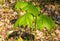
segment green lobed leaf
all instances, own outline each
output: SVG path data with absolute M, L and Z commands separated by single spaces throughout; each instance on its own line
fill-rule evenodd
M 21 9 L 28 5 L 28 3 L 26 2 L 20 1 L 15 4 L 15 9 L 18 10 L 21 8 Z
M 43 22 L 42 17 L 41 19 L 38 15 L 37 19 L 36 23 L 37 21 L 37 25 L 38 29 L 42 30 L 44 27 L 43 26 Z
M 31 3 L 28 3 L 30 4 L 26 6 L 28 7 L 27 12 L 28 12 L 34 15 L 35 16 L 37 16 L 39 14 L 39 10 Z
M 42 28 L 43 30 L 45 26 L 48 31 L 49 31 L 56 26 L 55 25 L 55 24 L 53 20 L 47 16 L 45 15 L 41 15 L 37 17 L 37 23 L 38 29 L 42 30 Z
M 18 22 L 19 24 L 19 19 L 15 22 L 14 27 L 15 28 L 19 26 Z
M 26 26 L 27 24 L 30 28 L 33 24 L 33 16 L 31 14 L 27 13 L 21 17 L 15 22 L 14 27 L 16 28 L 18 26 L 22 26 L 20 25 Z
M 35 7 L 39 10 L 37 11 L 40 11 L 40 7 L 38 6 Z
M 28 5 L 26 7 L 22 8 L 22 10 L 30 13 L 34 15 L 35 16 L 37 16 L 39 14 L 39 10 L 37 10 L 41 8 L 36 7 L 31 3 L 28 2 Z
M 33 24 L 33 17 L 30 13 L 29 16 L 27 13 L 26 19 L 28 26 L 32 26 Z
M 23 11 L 25 11 L 30 13 L 34 15 L 35 16 L 37 16 L 39 13 L 39 11 L 32 3 L 28 2 L 24 2 L 20 1 L 22 2 L 17 2 L 15 6 L 15 9 L 19 10 L 20 9 Z

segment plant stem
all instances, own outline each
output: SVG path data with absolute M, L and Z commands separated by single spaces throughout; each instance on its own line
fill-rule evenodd
M 36 23 L 37 17 L 35 17 L 35 32 L 37 28 Z
M 34 34 L 35 38 L 34 41 L 36 41 L 36 34 L 37 24 L 36 26 L 37 15 L 35 18 L 35 33 L 34 31 L 35 36 Z

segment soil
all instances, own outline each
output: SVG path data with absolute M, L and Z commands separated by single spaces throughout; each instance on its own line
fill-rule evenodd
M 17 11 L 14 10 L 14 5 L 15 5 L 16 0 L 9 0 L 9 1 L 6 1 L 7 0 L 3 1 L 3 3 L 0 4 L 0 41 L 15 41 L 16 37 L 21 37 L 23 40 L 25 39 L 28 38 L 28 41 L 30 40 L 30 41 L 33 41 L 34 40 L 34 32 L 33 32 L 31 34 L 29 33 L 30 32 L 30 29 L 26 28 L 23 29 L 23 27 L 22 28 L 17 28 L 16 30 L 14 30 L 13 26 L 17 19 L 18 19 L 18 14 Z M 53 3 L 52 5 L 51 3 L 45 4 L 43 5 L 43 3 L 41 3 L 38 1 L 38 2 L 32 1 L 32 2 L 35 2 L 35 4 L 40 5 L 41 8 L 41 13 L 42 13 L 50 17 L 56 22 L 56 29 L 53 30 L 52 32 L 49 32 L 46 30 L 45 29 L 42 31 L 39 30 L 38 29 L 36 30 L 36 41 L 60 41 L 60 4 L 58 3 L 55 4 Z M 25 0 L 25 1 L 31 1 L 31 0 Z M 23 30 L 21 31 L 21 30 Z M 28 36 L 30 36 L 28 37 Z M 25 38 L 25 37 L 27 37 Z M 42 1 L 41 1 L 42 2 Z M 8 38 L 7 38 L 8 37 Z

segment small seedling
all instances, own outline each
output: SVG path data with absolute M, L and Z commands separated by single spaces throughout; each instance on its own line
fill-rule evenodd
M 43 30 L 45 26 L 47 30 L 50 31 L 55 27 L 55 22 L 49 17 L 45 15 L 41 14 L 40 15 L 40 10 L 33 4 L 30 2 L 18 1 L 20 2 L 16 2 L 15 7 L 16 10 L 21 10 L 26 12 L 24 15 L 18 18 L 14 25 L 14 29 L 15 28 L 18 26 L 22 26 L 20 25 L 24 26 L 28 25 L 28 27 L 33 28 L 33 27 L 31 26 L 35 26 L 34 30 L 36 28 L 42 30 Z M 35 25 L 33 25 L 33 24 L 34 24 Z

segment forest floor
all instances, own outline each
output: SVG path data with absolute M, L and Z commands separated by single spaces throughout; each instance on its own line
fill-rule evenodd
M 14 31 L 13 26 L 15 22 L 18 17 L 17 14 L 18 14 L 13 8 L 13 6 L 16 1 L 10 1 L 10 4 L 9 2 L 5 2 L 2 6 L 0 3 L 0 41 L 14 41 L 14 38 L 12 38 L 16 36 L 16 35 L 14 36 L 15 35 L 10 36 L 7 40 L 6 37 L 8 37 L 8 34 L 13 33 L 11 32 L 18 31 L 16 32 L 20 34 L 19 31 L 20 31 L 21 33 L 20 28 L 18 28 L 15 30 Z M 51 32 L 47 32 L 47 30 L 43 30 L 43 31 L 36 30 L 36 41 L 60 41 L 60 4 L 48 4 L 44 5 L 41 5 L 41 13 L 43 13 L 48 16 L 52 18 L 56 23 L 56 29 L 55 29 Z M 28 32 L 29 32 L 29 28 L 28 30 L 25 31 Z M 17 35 L 17 36 L 21 36 L 19 35 Z M 22 28 L 22 30 L 23 30 L 23 29 Z M 32 33 L 33 33 L 33 32 L 32 31 Z M 16 34 L 16 33 L 15 32 L 15 34 Z

